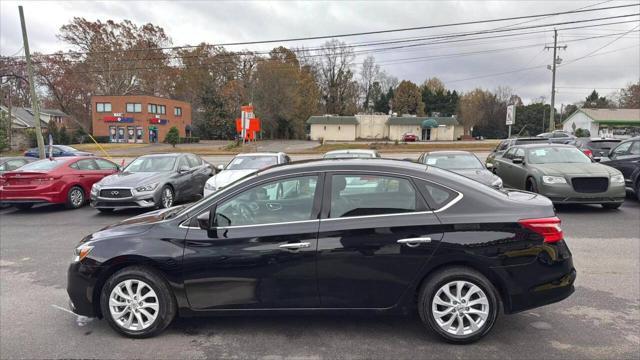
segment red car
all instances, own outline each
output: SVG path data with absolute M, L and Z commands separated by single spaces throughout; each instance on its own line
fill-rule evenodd
M 92 185 L 107 176 L 119 171 L 118 165 L 105 159 L 94 157 L 65 157 L 37 161 L 27 164 L 16 170 L 7 172 L 0 176 L 0 205 L 12 205 L 20 209 L 27 209 L 38 203 L 65 204 L 67 208 L 78 208 L 84 205 L 90 193 Z
M 404 135 L 403 133 L 402 140 L 404 142 L 414 142 L 418 140 L 418 138 L 415 134 L 411 133 L 405 133 Z

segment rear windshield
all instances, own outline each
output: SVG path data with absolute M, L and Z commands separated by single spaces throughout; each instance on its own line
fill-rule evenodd
M 621 142 L 619 141 L 592 141 L 587 145 L 591 148 L 601 150 L 609 150 L 614 147 Z
M 257 169 L 261 169 L 265 168 L 269 166 L 276 165 L 278 160 L 277 156 L 240 156 L 233 159 L 229 164 L 225 170 L 236 170 Z
M 51 170 L 63 164 L 67 160 L 40 160 L 25 165 L 21 167 L 18 171 L 42 171 Z
M 548 139 L 546 138 L 540 137 L 542 138 L 534 139 L 520 139 L 516 140 L 516 145 L 527 144 L 544 142 L 548 142 Z
M 425 159 L 425 163 L 428 165 L 434 166 L 449 170 L 483 169 L 483 165 L 473 154 L 430 154 Z
M 329 154 L 325 154 L 324 157 L 325 159 L 340 158 L 372 158 L 374 154 L 366 153 L 333 153 Z

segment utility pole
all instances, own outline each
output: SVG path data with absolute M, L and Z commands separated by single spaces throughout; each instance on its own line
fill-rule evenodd
M 29 80 L 30 93 L 33 110 L 37 144 L 39 151 L 39 157 L 43 160 L 45 157 L 44 141 L 41 130 L 39 105 L 35 89 L 35 84 L 33 67 L 31 61 L 29 46 L 24 16 L 23 7 L 19 5 L 19 14 L 21 23 L 24 48 Z
M 553 48 L 553 60 L 552 65 L 547 67 L 552 71 L 552 82 L 551 103 L 550 118 L 549 127 L 549 131 L 555 130 L 555 87 L 556 69 L 556 65 L 561 63 L 562 60 L 557 56 L 557 49 L 561 48 L 566 50 L 567 46 L 557 46 L 557 31 L 558 30 L 554 29 L 554 43 L 553 47 L 549 46 L 545 46 L 545 49 Z

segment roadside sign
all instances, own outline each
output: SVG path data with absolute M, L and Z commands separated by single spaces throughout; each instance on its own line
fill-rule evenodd
M 516 109 L 515 105 L 509 105 L 508 107 L 507 105 L 506 121 L 506 125 L 512 125 L 515 123 Z

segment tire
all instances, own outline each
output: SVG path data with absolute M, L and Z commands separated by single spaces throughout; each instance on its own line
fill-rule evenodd
M 27 210 L 33 207 L 33 204 L 16 204 L 14 205 L 17 209 L 22 210 Z
M 165 280 L 153 270 L 139 266 L 131 266 L 118 271 L 109 278 L 102 289 L 100 303 L 103 316 L 112 328 L 122 335 L 133 338 L 145 338 L 157 335 L 170 325 L 176 314 L 176 302 Z M 135 308 L 131 308 L 132 305 L 127 305 L 127 299 L 117 294 L 128 295 L 127 282 L 130 282 L 133 295 L 138 294 L 136 290 L 141 289 L 142 300 L 137 296 L 138 303 Z M 116 305 L 112 302 L 114 306 L 110 306 L 111 299 L 124 305 Z M 119 311 L 122 316 L 118 318 L 114 313 Z M 127 326 L 127 319 L 131 319 L 131 323 Z M 116 287 L 120 289 L 114 291 Z
M 433 274 L 425 281 L 420 289 L 418 307 L 420 317 L 423 323 L 432 331 L 448 342 L 459 344 L 465 344 L 475 342 L 487 334 L 492 328 L 497 318 L 500 307 L 497 292 L 489 280 L 479 272 L 467 267 L 457 266 L 443 269 Z M 457 295 L 456 284 L 462 284 L 461 298 L 454 300 L 449 299 L 449 304 L 457 303 L 449 307 L 440 304 L 445 303 L 444 299 L 449 298 L 443 290 L 447 286 L 453 297 Z M 449 313 L 436 318 L 435 311 L 448 311 Z M 455 334 L 459 329 L 460 319 L 462 319 L 462 334 Z M 472 319 L 478 328 L 472 330 L 471 323 Z M 465 306 L 467 302 L 474 304 L 471 306 Z M 436 297 L 440 299 L 439 303 L 435 303 Z
M 164 185 L 162 189 L 157 207 L 161 209 L 166 208 L 172 207 L 175 202 L 175 193 L 172 187 L 168 185 Z M 168 197 L 169 195 L 170 194 L 170 201 L 165 201 L 166 197 Z
M 84 191 L 81 187 L 77 186 L 72 186 L 69 190 L 67 194 L 67 199 L 65 204 L 66 208 L 71 209 L 76 209 L 82 207 L 85 203 L 86 199 Z
M 635 194 L 638 201 L 640 201 L 640 179 L 637 179 L 636 181 Z
M 112 213 L 114 210 L 115 209 L 107 208 L 98 208 L 96 209 L 102 213 Z
M 622 204 L 623 203 L 606 203 L 600 205 L 605 209 L 611 210 L 615 210 L 619 208 Z
M 527 179 L 526 190 L 531 192 L 538 193 L 538 188 L 535 179 L 531 178 Z

